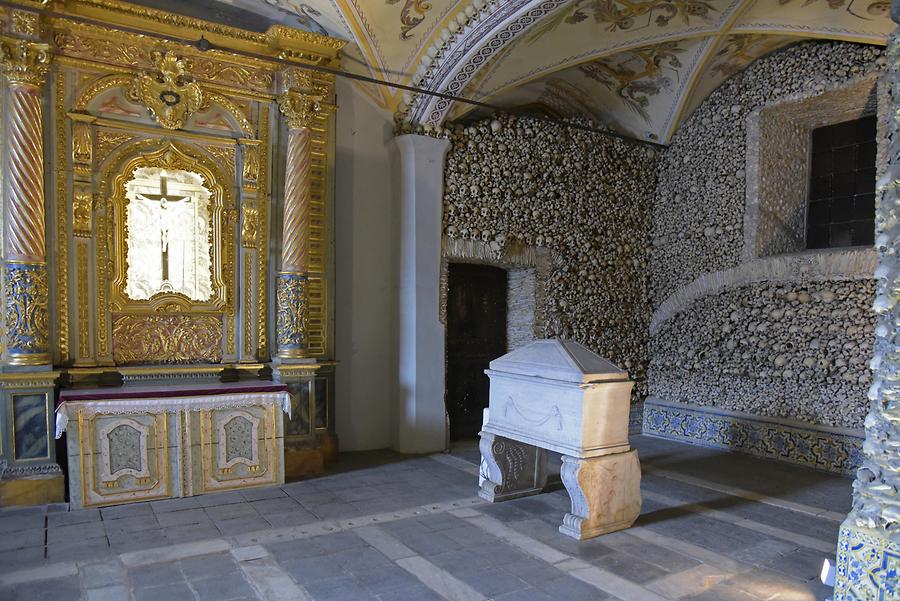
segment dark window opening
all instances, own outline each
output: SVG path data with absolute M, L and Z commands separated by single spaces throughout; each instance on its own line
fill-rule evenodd
M 872 245 L 874 241 L 876 129 L 876 117 L 872 115 L 858 119 L 814 129 L 812 133 L 809 198 L 808 208 L 806 245 L 808 249 Z

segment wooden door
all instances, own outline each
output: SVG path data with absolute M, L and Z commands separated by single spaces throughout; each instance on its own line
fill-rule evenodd
M 490 361 L 506 353 L 507 297 L 507 271 L 495 267 L 462 263 L 448 265 L 447 330 L 446 403 L 450 421 L 450 435 L 452 440 L 476 438 L 482 423 L 482 410 L 488 406 L 489 381 L 484 372 Z

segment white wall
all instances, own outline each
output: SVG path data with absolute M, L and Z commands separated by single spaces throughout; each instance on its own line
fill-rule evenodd
M 397 365 L 396 332 L 398 237 L 398 159 L 392 131 L 393 123 L 390 115 L 377 109 L 350 83 L 338 77 L 337 92 L 335 178 L 333 203 L 335 256 L 335 295 L 334 299 L 336 374 L 335 397 L 335 423 L 341 451 L 365 450 L 389 447 L 391 443 L 391 418 L 395 395 Z

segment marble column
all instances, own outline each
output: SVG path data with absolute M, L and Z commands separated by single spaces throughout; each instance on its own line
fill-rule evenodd
M 6 330 L 6 351 L 3 362 L 10 365 L 45 365 L 49 363 L 48 278 L 45 255 L 44 154 L 43 146 L 42 89 L 49 68 L 50 56 L 49 46 L 15 39 L 3 39 L 0 43 L 3 73 L 9 85 L 5 115 L 3 211 L 4 230 L 3 251 L 4 272 L 3 276 L 4 314 Z
M 900 599 L 898 584 L 900 567 L 900 355 L 898 327 L 900 323 L 900 174 L 900 28 L 889 37 L 887 48 L 888 67 L 884 76 L 890 105 L 880 112 L 887 120 L 885 126 L 888 140 L 887 167 L 879 182 L 880 199 L 876 208 L 876 246 L 880 257 L 876 271 L 877 288 L 874 306 L 877 317 L 874 356 L 870 363 L 875 380 L 868 394 L 872 405 L 865 421 L 866 437 L 863 446 L 864 459 L 854 483 L 853 507 L 840 529 L 833 601 L 847 601 L 859 599 Z M 892 19 L 900 24 L 900 3 L 893 2 Z
M 444 160 L 450 145 L 449 140 L 421 135 L 407 134 L 395 138 L 400 151 L 400 250 L 398 347 L 399 363 L 398 404 L 394 417 L 396 430 L 395 449 L 402 452 L 421 453 L 443 450 L 446 442 L 444 327 L 439 318 L 439 288 L 441 259 L 442 203 L 444 176 Z
M 331 108 L 324 102 L 325 91 L 313 86 L 309 76 L 297 71 L 287 73 L 285 91 L 278 97 L 278 104 L 287 121 L 289 130 L 286 154 L 281 263 L 276 282 L 276 324 L 277 356 L 283 360 L 307 358 L 306 343 L 308 306 L 307 285 L 310 264 L 310 228 L 312 161 L 310 144 L 311 138 L 310 125 L 320 112 Z
M 0 36 L 0 66 L 8 86 L 3 113 L 2 166 L 3 273 L 2 278 L 4 348 L 0 372 L 0 414 L 6 415 L 0 440 L 0 506 L 27 505 L 64 501 L 64 478 L 55 460 L 55 449 L 49 425 L 52 421 L 55 382 L 60 372 L 51 371 L 49 349 L 48 280 L 45 252 L 43 89 L 51 57 L 49 45 Z

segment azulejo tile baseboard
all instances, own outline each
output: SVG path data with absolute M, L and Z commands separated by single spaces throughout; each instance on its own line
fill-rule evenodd
M 765 458 L 793 463 L 820 470 L 845 474 L 851 473 L 862 461 L 863 431 L 834 428 L 690 405 L 675 403 L 650 398 L 644 401 L 642 434 L 708 447 L 726 449 Z
M 631 403 L 628 429 L 629 435 L 637 435 L 642 433 L 643 416 L 644 406 L 643 402 Z

